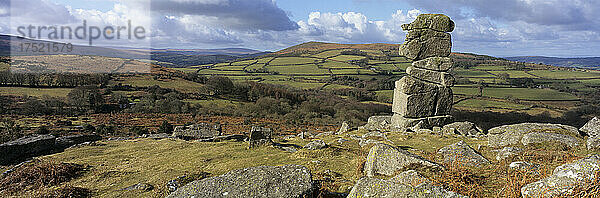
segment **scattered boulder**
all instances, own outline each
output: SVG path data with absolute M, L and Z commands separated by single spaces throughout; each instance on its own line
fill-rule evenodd
M 338 131 L 338 134 L 340 134 L 348 132 L 350 129 L 349 124 L 347 122 L 343 122 L 342 125 Z
M 404 30 L 423 29 L 429 29 L 441 32 L 451 32 L 455 29 L 455 24 L 448 16 L 441 14 L 421 14 L 412 23 L 408 24 L 403 24 L 402 27 Z
M 363 135 L 362 136 L 363 139 L 366 139 L 370 137 L 384 137 L 385 135 L 386 134 L 378 131 L 372 131 L 370 132 L 369 132 Z
M 149 191 L 153 190 L 154 188 L 151 184 L 143 183 L 139 183 L 122 189 L 120 190 L 132 191 L 132 190 Z
M 600 136 L 600 120 L 598 117 L 594 117 L 593 119 L 588 122 L 581 128 L 580 127 L 580 131 L 586 134 L 587 136 L 592 137 L 596 137 Z
M 452 164 L 462 166 L 478 166 L 490 164 L 490 161 L 485 158 L 478 153 L 463 141 L 461 141 L 454 144 L 447 146 L 443 148 L 438 151 L 438 155 L 441 156 L 444 163 Z
M 170 138 L 168 137 L 172 137 L 169 134 L 165 133 L 160 133 L 156 134 L 144 134 L 143 133 L 142 138 L 148 138 L 156 140 L 165 139 Z
M 559 131 L 563 134 L 569 135 L 573 137 L 580 137 L 578 129 L 574 127 L 565 125 L 557 124 L 535 123 L 523 123 L 519 124 L 507 125 L 493 128 L 488 131 L 488 145 L 495 148 L 507 146 L 517 144 L 521 142 L 522 137 L 526 134 L 533 132 L 555 132 Z
M 343 138 L 339 138 L 338 140 L 337 138 L 337 143 L 342 144 L 346 142 L 351 141 Z
M 304 149 L 311 150 L 316 150 L 323 149 L 327 147 L 327 144 L 322 140 L 314 140 L 303 147 Z
M 505 147 L 502 149 L 498 150 L 494 150 L 492 151 L 497 152 L 496 159 L 496 160 L 500 161 L 517 155 L 522 152 L 523 152 L 523 149 L 516 147 Z
M 522 144 L 526 146 L 528 145 L 541 143 L 548 142 L 557 142 L 563 144 L 572 148 L 577 146 L 581 144 L 580 143 L 579 140 L 573 137 L 567 135 L 552 133 L 545 133 L 535 132 L 533 133 L 529 133 L 523 136 L 521 140 Z
M 102 137 L 98 135 L 74 135 L 70 136 L 65 136 L 57 138 L 56 139 L 56 143 L 57 147 L 62 148 L 67 148 L 74 145 L 80 144 L 86 142 L 91 142 L 98 141 L 102 139 Z
M 600 137 L 589 137 L 586 142 L 587 149 L 590 150 L 596 150 L 600 149 Z
M 443 134 L 456 134 L 468 137 L 478 137 L 484 135 L 483 130 L 476 126 L 475 124 L 471 122 L 466 121 L 464 122 L 456 122 L 443 126 L 442 130 Z
M 173 134 L 173 136 L 178 138 L 187 140 L 194 139 L 204 139 L 216 137 L 221 135 L 221 126 L 217 124 L 199 123 L 200 124 L 196 124 L 187 126 L 179 126 L 175 127 Z
M 20 138 L 16 140 L 0 144 L 0 165 L 7 165 L 29 157 L 33 157 L 51 153 L 55 148 L 55 144 L 56 138 L 51 135 L 33 135 Z
M 249 142 L 249 148 L 252 148 L 264 145 L 271 145 L 273 144 L 272 137 L 272 131 L 270 128 L 260 127 L 253 126 L 250 133 Z
M 216 142 L 227 141 L 232 140 L 242 142 L 240 141 L 245 141 L 248 137 L 244 135 L 233 134 L 233 135 L 218 136 L 216 137 L 205 139 L 200 139 L 195 141 L 202 142 Z
M 167 182 L 166 187 L 167 188 L 169 192 L 173 192 L 180 188 L 181 187 L 191 182 L 196 180 L 203 179 L 209 176 L 209 173 L 201 172 L 203 173 L 198 174 L 186 175 L 180 176 L 174 179 Z
M 313 191 L 313 183 L 309 169 L 303 166 L 295 165 L 287 165 L 285 166 L 263 166 L 234 170 L 220 176 L 203 179 L 192 182 L 178 189 L 167 197 L 169 198 L 214 197 L 237 197 L 292 198 L 297 198 L 312 197 Z
M 380 144 L 381 142 L 376 140 L 370 139 L 364 139 L 360 138 L 358 139 L 359 141 L 359 146 L 363 147 L 371 145 Z
M 522 171 L 529 172 L 537 172 L 540 166 L 541 165 L 534 164 L 527 162 L 521 161 L 517 161 L 519 162 L 512 162 L 509 166 L 510 169 Z
M 399 197 L 422 198 L 428 198 L 432 197 L 441 198 L 452 198 L 467 197 L 456 193 L 446 190 L 441 187 L 432 185 L 429 180 L 421 176 L 415 171 L 411 170 L 406 172 L 401 173 L 395 177 L 387 180 L 369 177 L 363 177 L 355 184 L 347 198 L 377 197 L 386 198 Z
M 594 180 L 598 171 L 600 171 L 600 155 L 594 155 L 589 157 L 575 161 L 575 162 L 563 165 L 556 168 L 551 176 L 533 183 L 527 185 L 521 188 L 522 197 L 562 197 L 576 187 L 585 185 Z
M 370 150 L 365 163 L 364 170 L 365 174 L 370 177 L 375 176 L 376 174 L 392 176 L 396 171 L 404 169 L 412 165 L 424 166 L 428 167 L 437 168 L 441 168 L 441 166 L 435 163 L 416 155 L 404 150 L 385 144 L 375 144 Z
M 370 131 L 381 130 L 386 130 L 386 131 L 391 129 L 391 120 L 392 116 L 371 116 L 373 117 L 369 117 L 367 124 L 363 126 L 363 128 Z

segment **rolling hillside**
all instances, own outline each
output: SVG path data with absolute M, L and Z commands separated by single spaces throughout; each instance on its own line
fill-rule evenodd
M 575 58 L 561 58 L 553 57 L 531 56 L 521 56 L 517 57 L 507 57 L 506 59 L 514 61 L 524 62 L 531 63 L 538 63 L 557 66 L 563 67 L 567 67 L 584 68 L 591 69 L 600 70 L 600 57 Z

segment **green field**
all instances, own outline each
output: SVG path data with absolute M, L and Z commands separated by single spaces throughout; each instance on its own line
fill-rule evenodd
M 36 88 L 16 87 L 0 87 L 0 95 L 22 96 L 27 96 L 40 97 L 45 95 L 53 97 L 65 97 L 70 93 L 72 89 L 68 88 Z
M 460 102 L 457 104 L 453 106 L 456 107 L 463 107 L 477 109 L 489 109 L 487 108 L 503 109 L 522 110 L 530 108 L 530 106 L 506 102 L 491 100 L 473 99 L 469 99 Z
M 155 80 L 150 76 L 137 76 L 133 77 L 125 78 L 125 81 L 114 81 L 110 83 L 113 84 L 121 83 L 125 85 L 130 85 L 136 87 L 148 87 L 152 86 L 157 85 L 163 88 L 167 88 L 174 89 L 187 93 L 197 92 L 203 85 L 199 83 L 188 81 L 183 79 L 165 80 Z
M 320 69 L 316 66 L 318 65 L 311 64 L 308 64 L 304 65 L 284 66 L 273 66 L 271 65 L 267 66 L 267 69 L 272 72 L 277 72 L 280 74 L 322 74 L 324 75 L 329 74 L 328 70 L 324 69 Z
M 335 56 L 339 55 L 342 51 L 346 51 L 344 50 L 328 50 L 330 51 L 325 51 L 311 56 L 313 57 L 322 58 L 326 58 Z
M 198 70 L 198 74 L 204 74 L 208 75 L 212 74 L 227 75 L 243 75 L 248 74 L 243 71 L 240 70 L 236 71 L 224 71 L 212 69 L 203 69 L 199 71 Z
M 483 96 L 487 97 L 498 98 L 512 98 L 526 100 L 574 100 L 578 99 L 577 97 L 568 93 L 565 93 L 550 89 L 540 89 L 518 88 L 488 88 L 483 89 Z M 474 96 L 479 94 L 479 89 L 472 87 L 464 87 L 458 86 L 452 88 L 455 94 L 468 95 Z
M 331 60 L 340 61 L 345 61 L 343 62 L 349 61 L 365 59 L 367 57 L 362 56 L 348 55 L 341 55 L 337 56 L 329 59 Z
M 375 74 L 376 73 L 372 71 L 367 69 L 334 69 L 336 70 L 332 70 L 332 73 L 336 75 L 342 75 L 346 74 L 355 75 Z
M 504 66 L 490 65 L 486 64 L 482 64 L 474 67 L 469 68 L 472 69 L 477 70 L 492 71 L 496 70 L 501 71 L 505 71 L 506 69 L 506 67 Z
M 529 72 L 533 74 L 539 76 L 543 78 L 556 79 L 564 79 L 583 78 L 600 78 L 600 73 L 596 72 L 590 72 L 572 71 L 552 70 L 535 70 Z
M 195 73 L 199 70 L 198 69 L 190 68 L 173 68 L 174 70 L 179 71 L 186 73 Z
M 234 65 L 230 66 L 226 66 L 217 68 L 214 70 L 230 70 L 243 71 L 245 66 L 246 65 Z
M 272 61 L 269 65 L 276 66 L 295 65 L 300 64 L 304 64 L 315 63 L 318 59 L 302 57 L 279 57 Z
M 358 65 L 354 65 L 346 63 L 340 62 L 331 61 L 327 61 L 324 63 L 320 64 L 323 68 L 340 69 L 340 68 L 342 69 L 347 68 L 351 69 L 360 68 Z
M 243 61 L 233 62 L 232 65 L 241 65 L 243 66 L 258 62 L 257 60 L 245 60 L 247 61 Z
M 284 85 L 300 89 L 315 89 L 323 87 L 326 83 L 316 83 L 306 82 L 288 81 L 263 81 L 263 83 L 280 85 Z
M 489 78 L 495 77 L 495 76 L 485 71 L 463 70 L 465 69 L 456 69 L 455 72 L 457 76 L 464 77 L 491 77 Z
M 511 70 L 509 71 L 487 71 L 497 76 L 501 74 L 505 74 L 505 73 L 509 75 L 509 78 L 538 78 L 529 74 L 524 71 L 519 71 Z

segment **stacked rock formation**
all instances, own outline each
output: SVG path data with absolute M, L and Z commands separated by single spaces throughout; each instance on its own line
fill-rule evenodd
M 404 56 L 413 62 L 411 67 L 407 68 L 406 73 L 409 75 L 396 82 L 394 93 L 393 106 L 392 126 L 402 128 L 414 127 L 418 126 L 422 128 L 430 128 L 434 126 L 442 126 L 451 119 L 450 112 L 453 101 L 453 93 L 450 88 L 454 83 L 454 77 L 448 72 L 453 66 L 452 60 L 449 57 L 452 45 L 450 32 L 454 31 L 455 23 L 447 16 L 439 14 L 423 14 L 418 16 L 414 22 L 401 26 L 405 31 L 409 31 L 407 35 L 405 43 L 400 46 L 400 55 Z

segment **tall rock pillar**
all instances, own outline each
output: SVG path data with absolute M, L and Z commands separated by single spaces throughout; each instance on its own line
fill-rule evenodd
M 450 88 L 454 83 L 454 77 L 448 72 L 453 66 L 452 60 L 449 57 L 452 45 L 450 32 L 454 30 L 455 24 L 449 17 L 441 14 L 423 14 L 418 16 L 416 20 L 409 24 L 402 25 L 403 29 L 408 32 L 405 43 L 400 46 L 400 54 L 413 61 L 412 66 L 407 68 L 406 73 L 409 74 L 395 83 L 395 86 L 392 110 L 394 114 L 392 117 L 392 127 L 407 128 L 417 126 L 423 128 L 430 128 L 436 126 L 442 126 L 451 119 L 450 112 L 453 102 L 453 93 Z

